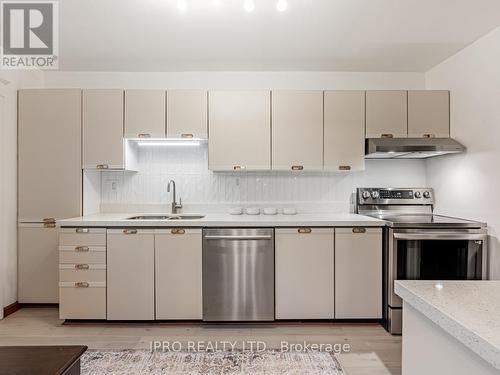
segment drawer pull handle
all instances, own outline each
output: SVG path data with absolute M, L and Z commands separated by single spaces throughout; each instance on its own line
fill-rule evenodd
M 54 223 L 44 223 L 43 226 L 45 228 L 55 228 L 56 226 L 56 224 Z
M 194 136 L 193 134 L 189 133 L 183 133 L 185 134 L 181 134 L 181 138 L 193 138 Z
M 123 234 L 129 235 L 136 234 L 138 233 L 137 229 L 124 229 L 123 232 Z
M 304 169 L 305 168 L 301 165 L 292 165 L 291 168 L 291 170 L 298 171 L 300 171 Z
M 87 264 L 76 264 L 75 267 L 76 270 L 87 270 L 89 269 L 89 265 Z
M 340 167 L 339 165 L 339 170 L 344 171 L 349 171 L 351 170 L 351 166 L 347 165 L 341 165 Z
M 54 218 L 48 217 L 50 218 L 44 218 L 43 221 L 44 223 L 51 224 L 56 222 L 56 219 Z
M 352 229 L 352 232 L 355 233 L 366 233 L 366 228 L 358 227 L 356 227 Z
M 109 165 L 107 164 L 100 164 L 95 167 L 98 169 L 109 169 Z
M 298 233 L 303 234 L 308 234 L 312 232 L 312 229 L 310 228 L 299 228 L 298 231 Z
M 185 229 L 172 229 L 171 232 L 173 234 L 185 234 Z
M 75 282 L 75 287 L 80 288 L 88 288 L 90 286 L 88 282 Z
M 245 170 L 246 168 L 246 167 L 238 165 L 237 165 L 233 167 L 233 170 L 237 171 L 238 170 Z
M 423 134 L 423 138 L 434 138 L 435 136 L 435 134 L 426 133 L 428 134 Z
M 89 233 L 89 228 L 78 228 L 74 231 L 77 233 Z
M 384 133 L 386 134 L 381 134 L 381 138 L 394 138 L 394 135 L 389 133 Z
M 88 252 L 90 250 L 88 246 L 77 246 L 79 247 L 75 247 L 75 251 L 78 252 Z
M 143 133 L 142 134 L 138 134 L 138 137 L 141 138 L 151 138 L 151 134 Z

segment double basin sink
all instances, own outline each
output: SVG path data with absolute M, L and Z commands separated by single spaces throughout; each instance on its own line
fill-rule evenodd
M 167 215 L 142 215 L 130 217 L 127 218 L 127 220 L 162 220 L 192 220 L 201 219 L 205 217 L 205 215 L 191 214 L 169 214 Z

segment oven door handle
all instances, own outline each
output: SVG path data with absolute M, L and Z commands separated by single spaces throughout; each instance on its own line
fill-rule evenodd
M 487 238 L 485 234 L 461 234 L 449 232 L 443 232 L 439 233 L 431 232 L 422 232 L 418 233 L 394 233 L 393 235 L 395 239 L 400 240 L 479 240 L 483 241 Z

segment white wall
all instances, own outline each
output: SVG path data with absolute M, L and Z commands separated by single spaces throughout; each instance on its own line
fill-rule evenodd
M 490 277 L 500 280 L 500 247 L 498 237 L 500 230 L 500 51 L 500 27 L 499 27 L 449 59 L 435 67 L 426 74 L 426 88 L 431 89 L 451 89 L 451 132 L 453 137 L 468 147 L 467 153 L 463 155 L 438 158 L 427 161 L 427 181 L 436 191 L 437 211 L 444 213 L 488 222 L 490 238 Z

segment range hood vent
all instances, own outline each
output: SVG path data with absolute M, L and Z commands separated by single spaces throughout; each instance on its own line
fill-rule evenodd
M 460 153 L 466 150 L 464 146 L 452 138 L 371 138 L 366 140 L 365 159 L 423 159 L 447 154 Z

